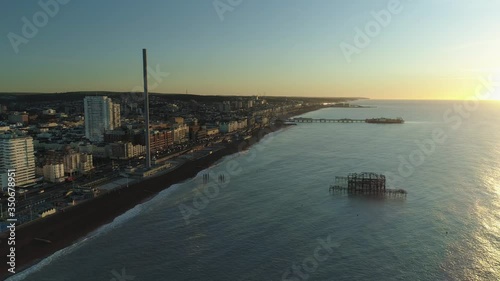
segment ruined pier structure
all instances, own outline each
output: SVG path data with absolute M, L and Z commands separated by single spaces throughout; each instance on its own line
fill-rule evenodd
M 334 184 L 330 186 L 330 191 L 346 191 L 350 193 L 372 194 L 376 194 L 399 195 L 406 196 L 407 192 L 403 189 L 392 189 L 386 188 L 386 178 L 384 175 L 373 173 L 368 173 L 351 173 L 346 177 L 342 177 L 336 176 Z

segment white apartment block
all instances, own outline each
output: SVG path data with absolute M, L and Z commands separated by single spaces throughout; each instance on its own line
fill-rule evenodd
M 60 182 L 64 181 L 65 177 L 64 170 L 64 164 L 60 163 L 56 163 L 52 164 L 48 164 L 43 166 L 43 173 L 44 179 L 50 182 Z
M 93 158 L 91 154 L 79 153 L 74 151 L 70 151 L 63 156 L 64 172 L 66 175 L 85 174 L 94 168 L 93 165 Z
M 0 187 L 3 191 L 7 188 L 8 180 L 8 169 L 15 169 L 15 178 L 16 186 L 28 186 L 35 183 L 35 161 L 33 143 L 33 139 L 28 136 L 19 136 L 15 134 L 5 133 L 0 135 Z
M 84 100 L 85 128 L 85 136 L 93 142 L 102 142 L 105 130 L 112 130 L 121 126 L 120 117 L 120 104 L 114 104 L 111 99 L 105 96 L 86 96 Z

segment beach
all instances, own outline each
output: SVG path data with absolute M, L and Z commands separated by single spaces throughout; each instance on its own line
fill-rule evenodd
M 278 126 L 270 126 L 254 130 L 250 139 L 233 142 L 207 156 L 184 163 L 174 170 L 164 174 L 142 180 L 127 187 L 112 191 L 64 210 L 48 217 L 16 227 L 16 243 L 15 247 L 16 261 L 16 273 L 21 271 L 35 264 L 59 250 L 67 247 L 102 226 L 113 221 L 113 219 L 139 204 L 150 199 L 163 190 L 175 184 L 192 178 L 200 171 L 209 167 L 221 158 L 241 151 L 256 143 L 264 136 L 282 128 Z M 0 266 L 0 278 L 4 279 L 13 275 L 8 272 L 7 255 L 10 247 L 7 243 L 7 232 L 1 234 L 0 241 L 0 250 L 3 261 Z M 281 118 L 298 115 L 321 108 L 321 106 L 311 106 L 289 113 Z

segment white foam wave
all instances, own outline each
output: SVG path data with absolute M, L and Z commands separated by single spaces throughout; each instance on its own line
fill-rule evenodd
M 212 170 L 216 170 L 221 167 L 222 163 L 229 161 L 242 156 L 247 153 L 242 151 L 233 154 L 227 155 L 215 162 L 214 165 L 202 170 L 193 178 L 181 183 L 172 185 L 171 187 L 162 191 L 149 201 L 137 205 L 123 214 L 115 218 L 112 222 L 102 226 L 97 229 L 78 241 L 74 244 L 58 251 L 36 264 L 21 272 L 20 272 L 9 278 L 5 281 L 19 281 L 23 280 L 29 276 L 55 261 L 73 252 L 92 240 L 105 234 L 117 227 L 137 216 L 149 207 L 168 196 L 172 192 L 179 188 L 182 184 L 188 184 L 200 176 Z M 279 131 L 266 134 L 258 143 L 257 143 L 249 149 L 256 149 L 260 145 L 265 145 L 267 141 L 271 140 Z
M 169 188 L 162 191 L 152 199 L 146 202 L 137 205 L 123 214 L 115 218 L 112 222 L 100 227 L 72 245 L 62 249 L 54 253 L 48 257 L 42 260 L 38 263 L 6 279 L 6 281 L 19 281 L 23 280 L 29 276 L 55 261 L 71 253 L 80 248 L 89 242 L 105 234 L 128 221 L 137 216 L 150 205 L 163 199 L 180 186 L 180 184 L 174 184 Z

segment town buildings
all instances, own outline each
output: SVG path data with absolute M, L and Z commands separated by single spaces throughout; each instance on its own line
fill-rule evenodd
M 120 115 L 120 108 L 119 104 L 114 104 L 111 99 L 106 96 L 87 96 L 84 100 L 85 128 L 85 134 L 86 138 L 93 142 L 102 142 L 104 139 L 104 134 L 106 130 L 112 130 L 121 126 Z
M 8 170 L 15 170 L 15 177 L 16 186 L 20 187 L 33 185 L 35 182 L 35 158 L 34 154 L 33 141 L 32 137 L 20 135 L 13 133 L 5 132 L 7 133 L 0 134 L 0 187 L 3 191 L 7 188 L 9 180 Z

